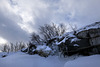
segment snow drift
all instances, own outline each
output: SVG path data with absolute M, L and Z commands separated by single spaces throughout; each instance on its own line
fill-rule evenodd
M 69 61 L 65 63 L 64 67 L 100 67 L 100 55 L 91 55 L 93 56 L 80 57 L 79 58 L 72 61 Z

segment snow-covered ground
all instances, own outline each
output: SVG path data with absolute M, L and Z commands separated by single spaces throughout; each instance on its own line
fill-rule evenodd
M 80 57 L 72 61 L 69 61 L 65 63 L 64 67 L 100 67 L 100 55 L 91 55 L 93 56 L 81 57 Z
M 62 59 L 64 58 L 60 58 L 57 56 L 50 56 L 46 58 L 38 56 L 39 55 L 30 55 L 20 52 L 16 52 L 18 53 L 14 53 L 4 58 L 0 58 L 0 67 L 100 67 L 100 55 L 95 55 L 83 57 L 79 57 L 73 60 L 71 59 L 69 60 L 68 58 Z
M 11 55 L 4 58 L 0 58 L 0 67 L 63 67 L 63 66 L 65 62 L 66 61 L 59 60 L 57 56 L 50 56 L 46 58 L 38 56 L 39 55 L 29 55 L 21 52 L 17 52 L 17 53 Z

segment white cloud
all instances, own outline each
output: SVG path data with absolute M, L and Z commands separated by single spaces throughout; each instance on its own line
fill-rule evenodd
M 29 33 L 32 33 L 34 31 L 34 27 L 33 27 L 35 23 L 35 18 L 40 16 L 41 12 L 45 11 L 47 7 L 48 6 L 41 1 L 37 0 L 12 0 L 12 3 L 16 3 L 14 2 L 18 3 L 15 5 L 11 5 L 15 7 L 13 8 L 16 9 L 16 14 L 20 16 L 22 18 L 22 22 L 19 22 L 18 25 L 24 30 Z
M 59 2 L 60 6 L 59 11 L 65 14 L 67 14 L 67 15 L 70 19 L 66 21 L 73 22 L 71 23 L 76 22 L 78 23 L 76 24 L 80 27 L 84 25 L 86 25 L 100 20 L 99 18 L 100 16 L 100 12 L 99 14 L 100 10 L 100 7 L 99 6 L 100 0 L 61 0 L 60 4 Z
M 14 38 L 12 38 L 16 35 L 17 40 L 24 39 L 25 39 L 24 37 L 27 36 L 26 39 L 29 36 L 29 34 L 33 32 L 33 31 L 37 31 L 37 30 L 39 26 L 40 25 L 44 25 L 42 24 L 53 22 L 58 24 L 60 23 L 64 23 L 68 24 L 69 21 L 72 24 L 77 24 L 78 27 L 81 27 L 88 24 L 98 21 L 100 21 L 100 8 L 99 6 L 100 0 L 1 0 L 0 3 L 0 32 L 2 37 L 7 38 L 7 40 L 14 40 Z M 19 34 L 16 34 L 17 31 Z M 14 32 L 15 34 L 15 35 L 13 34 Z M 18 32 L 19 30 L 20 32 Z M 11 36 L 12 34 L 13 36 Z M 19 37 L 17 36 L 19 35 Z
M 77 25 L 80 27 L 87 24 L 87 23 L 89 24 L 95 22 L 95 21 L 99 21 L 100 13 L 99 14 L 100 10 L 99 4 L 100 2 L 99 0 L 87 0 L 89 1 L 85 0 L 54 0 L 56 1 L 50 0 L 52 1 L 48 0 L 24 0 L 26 1 L 22 0 L 12 0 L 13 3 L 17 3 L 17 4 L 13 6 L 17 6 L 13 9 L 16 9 L 16 13 L 22 18 L 23 22 L 21 22 L 18 24 L 22 26 L 21 28 L 28 31 L 29 30 L 32 30 L 30 31 L 28 32 L 33 32 L 32 29 L 34 29 L 34 28 L 38 26 L 36 25 L 39 25 L 50 22 L 54 22 L 58 23 L 67 22 L 75 23 L 75 25 L 77 21 Z M 84 25 L 83 23 L 84 21 Z M 34 25 L 35 27 L 33 27 Z M 83 25 L 80 25 L 81 24 Z

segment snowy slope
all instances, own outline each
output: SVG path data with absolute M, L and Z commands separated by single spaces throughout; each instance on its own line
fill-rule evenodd
M 68 61 L 68 58 L 62 59 L 56 56 L 50 56 L 46 58 L 38 56 L 39 55 L 29 55 L 21 52 L 17 52 L 17 53 L 12 54 L 4 58 L 0 58 L 0 67 L 100 67 L 100 55 L 95 55 L 82 57 L 78 57 L 78 58 L 72 60 L 69 56 L 70 61 L 69 59 Z
M 61 61 L 57 58 L 59 57 L 51 56 L 50 56 L 47 58 L 41 57 L 37 55 L 29 55 L 21 52 L 17 52 L 19 53 L 16 53 L 12 55 L 8 56 L 4 58 L 0 58 L 0 67 L 63 67 L 63 66 L 65 62 L 66 61 Z
M 64 67 L 100 67 L 100 55 L 91 55 L 93 56 L 81 57 L 72 61 L 69 61 L 65 63 Z

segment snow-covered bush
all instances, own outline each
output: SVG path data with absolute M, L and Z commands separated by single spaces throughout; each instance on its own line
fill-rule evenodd
M 37 50 L 39 55 L 44 57 L 48 57 L 49 56 L 51 52 L 51 48 L 45 45 L 40 45 L 38 46 L 37 46 L 36 50 Z
M 35 45 L 31 43 L 29 43 L 29 47 L 25 49 L 20 50 L 23 52 L 25 52 L 31 55 L 37 54 L 43 57 L 48 57 L 51 53 L 52 49 L 48 46 L 44 45 L 46 44 L 42 45 Z

